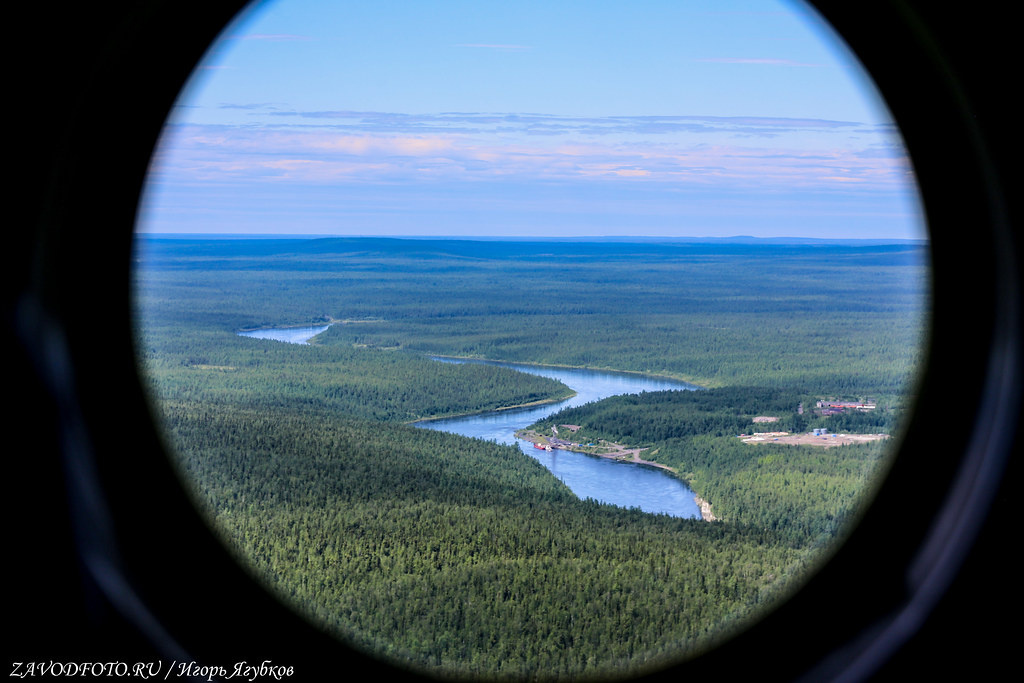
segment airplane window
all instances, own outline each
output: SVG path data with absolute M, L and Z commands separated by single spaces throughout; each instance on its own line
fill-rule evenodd
M 138 352 L 155 411 L 198 507 L 258 581 L 327 632 L 358 649 L 414 672 L 458 678 L 566 678 L 647 674 L 690 658 L 769 612 L 814 573 L 868 506 L 912 409 L 929 311 L 929 249 L 913 171 L 898 130 L 863 70 L 826 23 L 805 5 L 782 2 L 511 5 L 282 2 L 259 5 L 223 31 L 176 104 L 152 163 L 136 235 L 135 285 Z
M 855 51 L 874 83 L 817 14 L 803 5 L 746 3 L 538 4 L 374 3 L 308 4 L 123 0 L 111 4 L 22 7 L 39 47 L 17 68 L 15 93 L 33 109 L 17 128 L 31 154 L 13 157 L 26 191 L 12 196 L 29 220 L 11 225 L 3 313 L 9 340 L 8 405 L 8 612 L 18 626 L 5 639 L 11 677 L 118 676 L 214 680 L 326 680 L 341 675 L 478 679 L 565 678 L 888 680 L 1003 677 L 1014 645 L 999 624 L 1013 579 L 1011 483 L 1021 410 L 1020 253 L 1008 188 L 1012 110 L 1004 100 L 1011 24 L 995 4 L 970 11 L 915 0 L 813 3 Z M 474 437 L 458 430 L 487 415 Z

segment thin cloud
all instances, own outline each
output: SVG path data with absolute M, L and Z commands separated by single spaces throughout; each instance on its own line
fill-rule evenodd
M 234 36 L 234 37 L 241 40 L 255 40 L 277 42 L 298 42 L 315 40 L 312 36 L 293 34 L 245 34 Z
M 228 103 L 218 105 L 219 109 L 229 109 L 248 110 L 263 111 L 268 109 L 272 109 L 276 106 L 271 103 L 252 103 L 246 104 Z
M 328 127 L 295 127 L 271 128 L 199 125 L 183 125 L 172 130 L 173 143 L 157 158 L 165 176 L 188 182 L 211 182 L 233 180 L 318 183 L 346 182 L 367 183 L 405 183 L 418 186 L 426 183 L 480 181 L 514 178 L 524 182 L 610 180 L 637 183 L 668 183 L 677 188 L 701 186 L 787 191 L 797 188 L 820 190 L 855 185 L 878 190 L 906 184 L 906 160 L 864 154 L 864 148 L 835 144 L 805 150 L 787 143 L 780 145 L 695 144 L 684 142 L 657 143 L 600 137 L 590 142 L 569 138 L 552 145 L 546 139 L 441 133 L 435 134 L 353 133 Z
M 338 129 L 376 133 L 404 133 L 521 134 L 535 136 L 582 135 L 593 136 L 626 135 L 652 136 L 713 134 L 718 133 L 736 136 L 775 137 L 793 132 L 850 132 L 866 128 L 860 122 L 812 119 L 744 116 L 728 117 L 686 115 L 660 116 L 625 116 L 581 117 L 535 114 L 468 112 L 429 114 L 405 114 L 339 110 L 335 111 L 292 111 L 268 112 L 269 116 L 328 121 Z
M 530 50 L 534 47 L 525 45 L 511 44 L 497 44 L 473 43 L 471 44 L 456 44 L 455 47 L 475 48 L 516 51 L 523 50 Z
M 765 58 L 730 58 L 703 58 L 694 61 L 705 63 L 744 64 L 774 66 L 797 67 L 820 67 L 825 65 L 819 64 L 799 62 L 787 59 Z

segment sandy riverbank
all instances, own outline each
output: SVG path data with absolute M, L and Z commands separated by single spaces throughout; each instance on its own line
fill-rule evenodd
M 587 446 L 541 435 L 532 430 L 525 429 L 516 432 L 515 436 L 519 439 L 550 446 L 555 449 L 566 450 L 619 461 L 641 464 L 668 470 L 674 472 L 672 468 L 663 464 L 642 459 L 639 454 L 647 448 L 631 448 L 615 443 L 603 440 L 593 446 Z
M 701 516 L 704 521 L 717 521 L 717 518 L 711 513 L 711 504 L 699 496 L 695 496 L 695 500 L 700 510 Z
M 629 448 L 620 444 L 601 440 L 598 445 L 590 447 L 574 444 L 567 444 L 563 442 L 553 443 L 551 437 L 543 436 L 532 430 L 525 429 L 516 432 L 515 436 L 520 439 L 534 443 L 548 445 L 557 450 L 566 450 L 618 461 L 645 465 L 662 469 L 675 474 L 676 472 L 672 467 L 652 461 L 642 459 L 639 454 L 647 448 Z M 700 497 L 695 495 L 694 499 L 700 511 L 701 517 L 704 521 L 718 521 L 712 513 L 710 503 Z

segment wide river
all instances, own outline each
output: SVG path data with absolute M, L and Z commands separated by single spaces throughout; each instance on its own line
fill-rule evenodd
M 495 411 L 455 418 L 418 422 L 416 426 L 518 446 L 527 455 L 541 462 L 576 495 L 628 508 L 635 507 L 647 512 L 690 518 L 700 518 L 700 511 L 693 492 L 678 479 L 659 469 L 637 464 L 619 462 L 564 450 L 543 451 L 534 448 L 532 444 L 515 438 L 515 432 L 559 410 L 617 395 L 666 390 L 694 390 L 695 386 L 675 380 L 632 374 L 503 362 L 434 358 L 440 362 L 493 364 L 511 368 L 523 372 L 557 379 L 576 391 L 576 395 L 564 401 L 526 408 Z M 244 336 L 277 340 L 292 343 L 303 343 L 327 329 L 326 325 L 313 327 L 269 329 L 238 333 Z

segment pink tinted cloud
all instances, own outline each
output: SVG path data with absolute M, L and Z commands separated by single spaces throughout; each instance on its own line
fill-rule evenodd
M 821 189 L 857 186 L 873 189 L 891 189 L 913 183 L 906 159 L 862 154 L 860 149 L 839 146 L 811 151 L 785 147 L 729 144 L 659 144 L 601 141 L 577 142 L 515 138 L 508 140 L 487 136 L 438 134 L 432 135 L 341 134 L 320 128 L 267 129 L 219 126 L 184 126 L 175 131 L 174 139 L 156 159 L 162 177 L 209 181 L 245 178 L 310 182 L 336 182 L 343 179 L 357 179 L 361 182 L 459 182 L 513 177 L 523 181 L 554 180 L 596 181 L 620 179 L 624 182 L 691 184 L 702 186 L 717 183 L 737 188 Z

